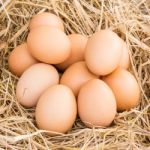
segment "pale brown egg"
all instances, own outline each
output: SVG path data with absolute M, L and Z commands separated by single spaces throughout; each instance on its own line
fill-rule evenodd
M 87 67 L 84 61 L 81 61 L 73 64 L 68 68 L 67 69 L 63 74 L 60 80 L 60 83 L 66 85 L 71 88 L 73 92 L 75 95 L 76 96 L 77 96 L 81 86 L 89 80 L 94 78 L 98 78 L 98 77 L 90 72 Z
M 42 26 L 48 26 L 55 27 L 62 30 L 63 32 L 64 30 L 64 28 L 62 20 L 57 16 L 54 14 L 48 12 L 45 12 L 38 14 L 34 16 L 33 17 L 30 22 L 29 27 L 30 31 L 31 30 L 37 27 Z
M 111 74 L 106 76 L 102 78 L 109 86 L 112 90 L 116 98 L 117 103 L 117 107 L 118 111 L 128 110 L 135 107 L 139 104 L 140 100 L 140 90 L 137 82 L 135 78 L 131 73 L 124 69 L 120 68 L 119 68 L 112 73 Z
M 28 68 L 22 75 L 19 80 L 17 84 L 16 91 L 16 95 L 18 100 L 20 104 L 26 107 L 31 107 L 36 106 L 38 100 L 42 93 L 49 87 L 53 85 L 58 84 L 59 80 L 59 75 L 56 69 L 52 66 L 47 64 L 39 63 Z
M 115 97 L 112 91 L 106 83 L 99 79 L 92 79 L 83 85 L 80 90 L 77 101 L 78 109 L 78 113 L 81 120 L 84 124 L 88 127 L 100 126 L 105 127 L 110 125 L 114 119 L 116 114 L 116 102 Z
M 87 43 L 86 49 L 85 52 L 85 60 L 88 67 L 90 71 L 97 75 L 106 75 L 110 73 L 116 69 L 119 65 L 122 53 L 122 43 L 120 39 L 117 34 L 109 30 L 102 30 L 98 32 L 97 32 L 90 37 Z
M 56 64 L 60 63 L 64 61 L 69 57 L 71 50 L 71 43 L 68 37 L 65 33 L 58 29 L 47 26 L 42 26 L 34 29 L 29 33 L 27 40 L 27 44 L 29 49 L 31 53 L 34 57 L 42 62 L 52 64 Z
M 37 105 L 35 115 L 37 124 L 40 129 L 48 130 L 49 131 L 61 133 L 65 133 L 70 130 L 76 118 L 77 112 L 77 107 L 76 100 L 72 91 L 67 86 L 63 85 L 54 85 L 46 90 L 42 95 L 39 100 Z
M 83 61 L 84 59 L 84 55 L 85 49 L 87 42 L 88 38 L 86 36 L 79 34 L 71 34 L 68 36 L 71 42 L 71 53 L 67 60 L 64 61 L 64 62 L 57 65 L 56 64 L 57 68 L 59 68 L 61 70 L 65 70 L 67 68 L 72 64 L 79 61 Z
M 29 51 L 26 43 L 24 43 L 20 45 L 15 48 L 10 54 L 8 59 L 8 63 L 10 71 L 14 74 L 18 76 L 21 76 L 24 71 L 28 68 L 34 64 L 38 62 L 36 59 L 32 57 Z
M 128 69 L 130 65 L 129 53 L 128 48 L 125 42 L 122 40 L 123 48 L 121 59 L 119 65 L 119 67 L 126 69 Z

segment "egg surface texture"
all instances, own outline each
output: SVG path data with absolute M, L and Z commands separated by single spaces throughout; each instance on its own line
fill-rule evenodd
M 71 88 L 73 92 L 75 95 L 76 96 L 77 96 L 81 86 L 89 80 L 94 78 L 98 78 L 98 77 L 90 72 L 87 67 L 84 61 L 81 61 L 73 64 L 68 68 L 67 69 L 63 74 L 60 80 L 60 83 L 66 85 Z
M 38 62 L 35 58 L 32 57 L 27 47 L 27 45 L 28 44 L 24 43 L 20 45 L 15 48 L 10 54 L 8 60 L 9 68 L 12 73 L 18 76 L 21 76 L 24 71 L 28 68 L 34 64 Z
M 54 85 L 46 90 L 42 95 L 39 100 L 37 105 L 35 115 L 37 124 L 40 129 L 42 129 L 55 132 L 64 133 L 65 133 L 70 130 L 76 118 L 77 113 L 77 109 L 76 100 L 72 91 L 67 86 L 61 85 Z
M 91 127 L 96 126 L 100 126 L 105 127 L 110 125 L 114 119 L 116 114 L 116 102 L 115 97 L 112 91 L 108 86 L 108 85 L 101 80 L 99 79 L 93 79 L 89 81 L 82 86 L 79 93 L 77 102 L 78 104 L 78 113 L 81 120 L 86 126 Z
M 119 65 L 122 53 L 122 43 L 120 39 L 117 34 L 109 30 L 102 30 L 98 32 L 97 32 L 90 37 L 87 43 L 86 49 L 85 52 L 85 60 L 87 65 L 91 72 L 92 72 L 97 75 L 106 75 L 110 73 L 116 69 Z
M 64 28 L 62 20 L 57 16 L 51 13 L 45 12 L 38 14 L 34 16 L 33 17 L 30 22 L 29 27 L 30 31 L 31 30 L 37 27 L 42 26 L 48 26 L 55 27 L 63 31 L 64 31 Z
M 67 68 L 72 64 L 79 61 L 83 61 L 84 59 L 84 55 L 85 49 L 87 42 L 88 38 L 86 36 L 79 34 L 71 34 L 68 36 L 71 42 L 71 53 L 67 60 L 66 60 L 62 63 L 57 65 L 57 67 L 61 70 L 63 70 Z
M 119 65 L 119 67 L 126 69 L 128 69 L 130 65 L 129 51 L 127 46 L 126 43 L 122 40 L 123 45 L 123 49 L 121 59 Z
M 71 50 L 71 44 L 69 39 L 65 33 L 60 30 L 59 29 L 46 26 L 42 26 L 34 29 L 29 33 L 27 40 L 27 44 L 32 55 L 39 60 L 43 62 L 51 64 L 55 64 L 60 63 L 64 61 L 69 57 Z
M 22 75 L 19 80 L 17 84 L 16 91 L 17 98 L 20 104 L 21 104 L 26 107 L 31 107 L 36 106 L 38 100 L 41 94 L 49 87 L 58 83 L 59 81 L 59 76 L 57 71 L 53 66 L 46 64 L 38 63 L 28 68 Z
M 118 111 L 128 110 L 132 108 L 137 106 L 139 104 L 140 96 L 140 90 L 137 82 L 135 78 L 131 73 L 124 69 L 120 68 L 119 68 L 111 74 L 107 76 L 103 77 L 103 79 L 109 86 L 112 90 L 116 98 L 117 103 L 117 107 Z

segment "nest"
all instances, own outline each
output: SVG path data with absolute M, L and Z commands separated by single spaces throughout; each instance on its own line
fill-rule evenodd
M 7 149 L 17 150 L 28 149 L 38 149 L 42 150 L 55 149 L 85 149 L 94 150 L 98 149 L 113 150 L 126 150 L 124 149 L 133 150 L 150 150 L 150 14 L 150 0 L 116 0 L 118 1 L 110 0 L 63 0 L 65 1 L 57 0 L 2 0 L 0 3 L 0 79 L 0 149 Z M 97 128 L 89 129 L 84 126 L 78 118 L 74 124 L 72 130 L 68 133 L 55 136 L 50 136 L 45 133 L 46 131 L 39 130 L 36 126 L 35 123 L 34 113 L 35 109 L 26 109 L 19 105 L 16 99 L 15 92 L 16 83 L 18 78 L 9 72 L 8 67 L 8 62 L 7 62 L 9 53 L 19 44 L 25 41 L 28 33 L 28 22 L 34 14 L 45 11 L 51 12 L 58 15 L 63 19 L 66 33 L 81 33 L 89 36 L 96 31 L 103 29 L 110 28 L 117 33 L 121 38 L 125 40 L 129 48 L 130 52 L 131 67 L 130 70 L 135 76 L 141 89 L 141 104 L 136 108 L 117 114 L 113 125 L 107 128 Z

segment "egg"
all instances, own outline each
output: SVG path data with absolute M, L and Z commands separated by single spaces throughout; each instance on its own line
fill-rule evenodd
M 26 43 L 24 43 L 22 44 L 17 46 L 10 54 L 8 59 L 8 63 L 10 71 L 14 74 L 20 77 L 25 70 L 34 64 L 38 62 L 35 58 L 32 57 L 29 51 Z
M 20 104 L 26 107 L 32 107 L 36 106 L 38 100 L 42 93 L 49 87 L 53 85 L 58 84 L 59 80 L 59 75 L 57 71 L 53 66 L 46 64 L 40 63 L 38 63 L 28 68 L 22 75 L 19 80 L 17 84 L 16 91 L 16 95 L 18 100 Z
M 129 56 L 128 48 L 125 42 L 122 40 L 123 48 L 121 59 L 119 65 L 119 67 L 126 69 L 128 69 L 130 65 L 130 61 Z
M 68 36 L 71 42 L 71 53 L 67 60 L 66 60 L 63 62 L 57 65 L 57 68 L 61 69 L 59 70 L 64 70 L 70 66 L 72 64 L 79 61 L 83 61 L 84 59 L 84 53 L 88 38 L 86 36 L 79 34 L 71 34 Z
M 77 107 L 76 100 L 72 91 L 67 86 L 63 85 L 54 85 L 46 90 L 41 96 L 38 102 L 35 113 L 36 122 L 39 128 L 44 130 L 53 131 L 51 132 L 65 133 L 70 130 L 76 118 L 77 112 Z
M 33 17 L 30 22 L 29 25 L 29 29 L 31 30 L 37 27 L 42 26 L 48 26 L 55 27 L 63 31 L 64 31 L 64 28 L 62 20 L 57 16 L 51 13 L 47 12 L 42 12 L 44 13 L 37 14 L 34 16 Z
M 132 108 L 136 107 L 139 104 L 140 100 L 140 89 L 137 82 L 135 78 L 131 73 L 124 69 L 120 68 L 119 68 L 109 75 L 106 76 L 102 78 L 109 86 L 112 90 L 116 98 L 117 103 L 117 107 L 118 111 L 129 110 Z
M 64 61 L 69 57 L 71 50 L 71 43 L 69 39 L 66 34 L 62 31 L 56 28 L 51 27 L 47 26 L 42 26 L 34 29 L 29 33 L 27 40 L 27 44 L 30 51 L 33 56 L 40 61 L 46 63 L 51 64 L 55 64 L 60 63 Z
M 66 70 L 63 74 L 60 80 L 60 83 L 65 85 L 71 88 L 72 90 L 75 95 L 76 96 L 77 96 L 81 86 L 89 80 L 94 78 L 98 78 L 98 77 L 90 72 L 87 67 L 84 61 L 81 61 L 73 64 L 68 68 Z
M 117 34 L 109 30 L 101 30 L 101 31 L 94 33 L 88 40 L 85 52 L 85 60 L 88 67 L 90 71 L 97 75 L 106 75 L 110 73 L 116 69 L 119 65 L 122 53 L 122 43 L 120 39 Z
M 105 127 L 110 125 L 114 119 L 116 114 L 116 102 L 115 97 L 112 91 L 108 86 L 108 85 L 101 80 L 99 79 L 91 79 L 91 80 L 84 84 L 81 88 L 79 92 L 78 99 L 77 98 L 78 112 L 79 116 L 82 122 L 88 127 L 100 126 Z

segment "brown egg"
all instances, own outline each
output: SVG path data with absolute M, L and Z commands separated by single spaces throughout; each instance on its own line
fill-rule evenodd
M 91 72 L 92 72 L 97 75 L 106 75 L 110 73 L 116 69 L 119 65 L 122 53 L 122 43 L 120 39 L 117 34 L 109 30 L 102 30 L 98 32 L 97 32 L 91 36 L 92 37 L 88 40 L 85 52 L 85 60 L 87 65 Z
M 67 60 L 66 60 L 62 63 L 57 65 L 57 68 L 61 69 L 59 70 L 64 70 L 70 66 L 72 64 L 79 61 L 83 61 L 84 59 L 84 53 L 88 38 L 86 36 L 79 34 L 71 34 L 68 36 L 71 42 L 71 53 Z
M 37 124 L 40 129 L 61 133 L 65 133 L 70 130 L 76 118 L 77 113 L 77 109 L 76 100 L 71 90 L 67 86 L 63 85 L 54 85 L 46 90 L 42 95 L 39 100 L 37 105 L 35 115 Z
M 116 114 L 116 102 L 115 97 L 112 91 L 108 86 L 108 85 L 101 80 L 99 79 L 93 79 L 89 81 L 82 86 L 79 93 L 77 102 L 78 106 L 78 113 L 80 118 L 84 124 L 88 127 L 98 126 L 102 126 L 105 127 L 110 125 L 114 119 Z
M 56 64 L 60 63 L 64 61 L 69 57 L 71 50 L 71 43 L 69 39 L 65 33 L 58 29 L 47 26 L 44 26 L 33 29 L 29 34 L 27 40 L 27 44 L 32 55 L 39 60 L 46 63 L 52 64 Z
M 24 71 L 28 68 L 34 64 L 38 62 L 35 58 L 33 58 L 28 50 L 27 45 L 25 42 L 24 44 L 22 44 L 16 47 L 10 54 L 8 60 L 9 68 L 12 73 L 18 76 L 21 76 Z
M 53 85 L 58 84 L 59 80 L 59 76 L 57 70 L 52 66 L 47 64 L 39 63 L 28 68 L 22 75 L 19 80 L 17 84 L 16 91 L 17 98 L 20 104 L 26 107 L 31 107 L 36 106 L 38 100 L 42 93 L 49 87 Z
M 75 63 L 70 66 L 63 74 L 60 80 L 60 83 L 66 85 L 71 88 L 75 95 L 76 96 L 77 96 L 81 86 L 89 80 L 94 78 L 98 78 L 98 77 L 90 72 L 87 67 L 84 61 L 80 61 L 80 62 Z
M 132 108 L 137 106 L 139 104 L 140 98 L 140 90 L 137 82 L 135 78 L 131 73 L 124 69 L 120 68 L 114 71 L 114 72 L 107 76 L 103 77 L 103 80 L 107 83 L 114 93 L 114 94 L 116 98 L 117 103 L 117 107 L 118 111 L 128 110 Z
M 130 61 L 129 56 L 128 48 L 125 42 L 122 40 L 123 48 L 122 54 L 120 62 L 119 67 L 126 69 L 128 69 L 130 65 Z
M 62 20 L 57 16 L 51 13 L 45 12 L 38 14 L 34 16 L 33 17 L 30 22 L 29 27 L 30 31 L 31 30 L 37 27 L 42 26 L 46 26 L 44 25 L 48 26 L 55 27 L 62 30 L 63 32 L 64 30 L 64 28 Z

